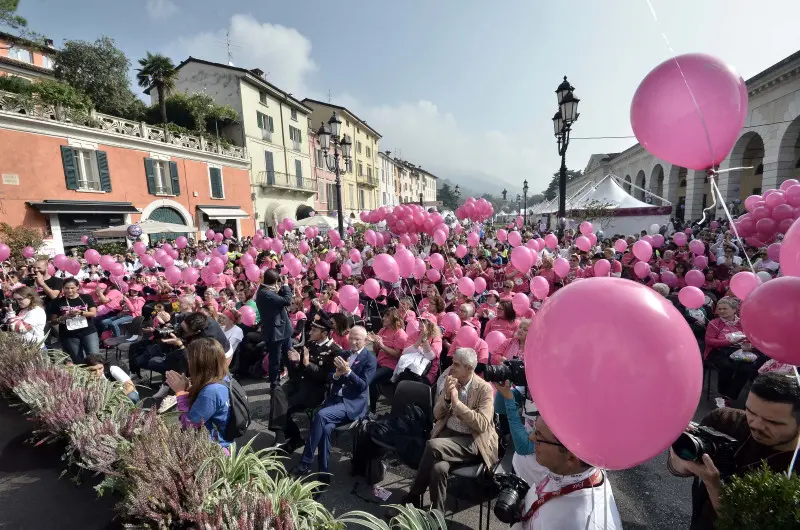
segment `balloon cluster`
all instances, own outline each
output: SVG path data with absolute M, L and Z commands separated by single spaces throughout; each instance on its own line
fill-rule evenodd
M 470 220 L 476 222 L 481 223 L 490 218 L 494 212 L 492 204 L 483 198 L 477 199 L 470 197 L 465 201 L 465 204 L 457 208 L 455 212 L 456 216 L 459 220 Z
M 734 220 L 734 226 L 740 237 L 744 238 L 748 244 L 758 247 L 764 246 L 774 242 L 779 234 L 785 234 L 796 219 L 800 218 L 800 183 L 794 179 L 788 179 L 781 184 L 780 189 L 773 189 L 765 191 L 762 195 L 750 195 L 743 203 L 748 213 L 742 215 Z

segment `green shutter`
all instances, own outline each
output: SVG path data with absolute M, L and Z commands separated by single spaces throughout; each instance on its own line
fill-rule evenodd
M 220 168 L 215 168 L 211 167 L 210 172 L 211 186 L 212 198 L 224 198 L 223 191 L 221 172 Z
M 144 158 L 144 162 L 146 175 L 147 187 L 149 194 L 154 195 L 157 193 L 156 186 L 155 170 L 154 165 L 154 160 L 149 158 Z
M 258 112 L 257 113 L 257 124 L 259 129 L 264 129 L 263 121 L 263 117 L 262 113 Z
M 169 166 L 170 176 L 171 180 L 172 194 L 177 196 L 180 195 L 180 185 L 179 178 L 178 167 L 176 162 L 170 161 Z
M 95 151 L 96 158 L 99 174 L 99 178 L 102 192 L 111 192 L 112 188 L 108 163 L 106 153 L 102 151 Z
M 268 116 L 269 132 L 274 132 L 274 128 L 273 119 L 271 116 Z
M 78 176 L 75 158 L 75 154 L 72 148 L 68 146 L 62 145 L 61 148 L 62 160 L 64 169 L 66 184 L 66 188 L 69 190 L 78 190 Z

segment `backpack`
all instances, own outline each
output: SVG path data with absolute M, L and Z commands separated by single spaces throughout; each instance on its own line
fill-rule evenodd
M 248 403 L 248 398 L 246 393 L 236 379 L 231 376 L 229 380 L 225 380 L 225 384 L 229 391 L 230 413 L 230 417 L 223 436 L 226 441 L 232 442 L 246 433 L 251 422 L 251 418 Z

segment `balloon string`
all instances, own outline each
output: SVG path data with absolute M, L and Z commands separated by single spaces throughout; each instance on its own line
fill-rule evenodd
M 712 204 L 703 210 L 703 217 L 700 223 L 702 227 L 706 221 L 707 211 L 715 209 L 717 203 L 717 199 L 716 195 L 712 193 Z M 713 170 L 709 170 L 708 175 L 709 180 L 713 183 L 716 179 L 716 174 Z
M 672 54 L 674 61 L 692 100 L 701 122 L 707 142 L 712 161 L 711 166 L 713 168 L 717 166 L 712 144 L 706 121 L 698 103 L 690 87 L 685 74 L 678 60 L 677 55 L 665 33 L 662 29 L 656 12 L 650 0 L 645 0 L 649 8 L 658 29 L 668 48 Z
M 800 438 L 798 438 L 798 442 L 797 444 L 791 461 L 787 472 L 787 476 L 791 476 L 798 454 L 800 450 Z M 798 385 L 800 385 L 800 375 L 796 366 L 794 366 L 793 369 L 794 375 L 797 381 Z
M 734 233 L 740 249 L 742 250 L 746 260 L 752 273 L 756 275 L 756 272 L 749 256 L 745 250 L 745 246 L 739 234 L 735 224 L 719 189 L 716 184 L 715 179 L 711 179 L 712 194 L 715 194 L 719 197 L 721 205 L 726 216 L 730 226 Z

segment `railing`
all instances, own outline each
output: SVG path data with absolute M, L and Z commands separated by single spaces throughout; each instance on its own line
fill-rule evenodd
M 257 177 L 257 184 L 264 187 L 285 189 L 301 191 L 311 193 L 317 193 L 317 180 L 312 178 L 308 178 L 290 174 L 272 171 L 260 171 Z
M 376 187 L 379 185 L 377 177 L 371 177 L 364 175 L 357 175 L 357 183 L 367 185 L 372 187 Z
M 0 112 L 23 115 L 32 118 L 73 124 L 131 137 L 174 145 L 179 147 L 246 160 L 248 156 L 245 148 L 237 146 L 226 146 L 220 143 L 208 141 L 201 136 L 169 131 L 160 126 L 154 126 L 141 122 L 136 122 L 113 116 L 95 112 L 54 105 L 49 105 L 34 101 L 31 97 L 0 91 Z

